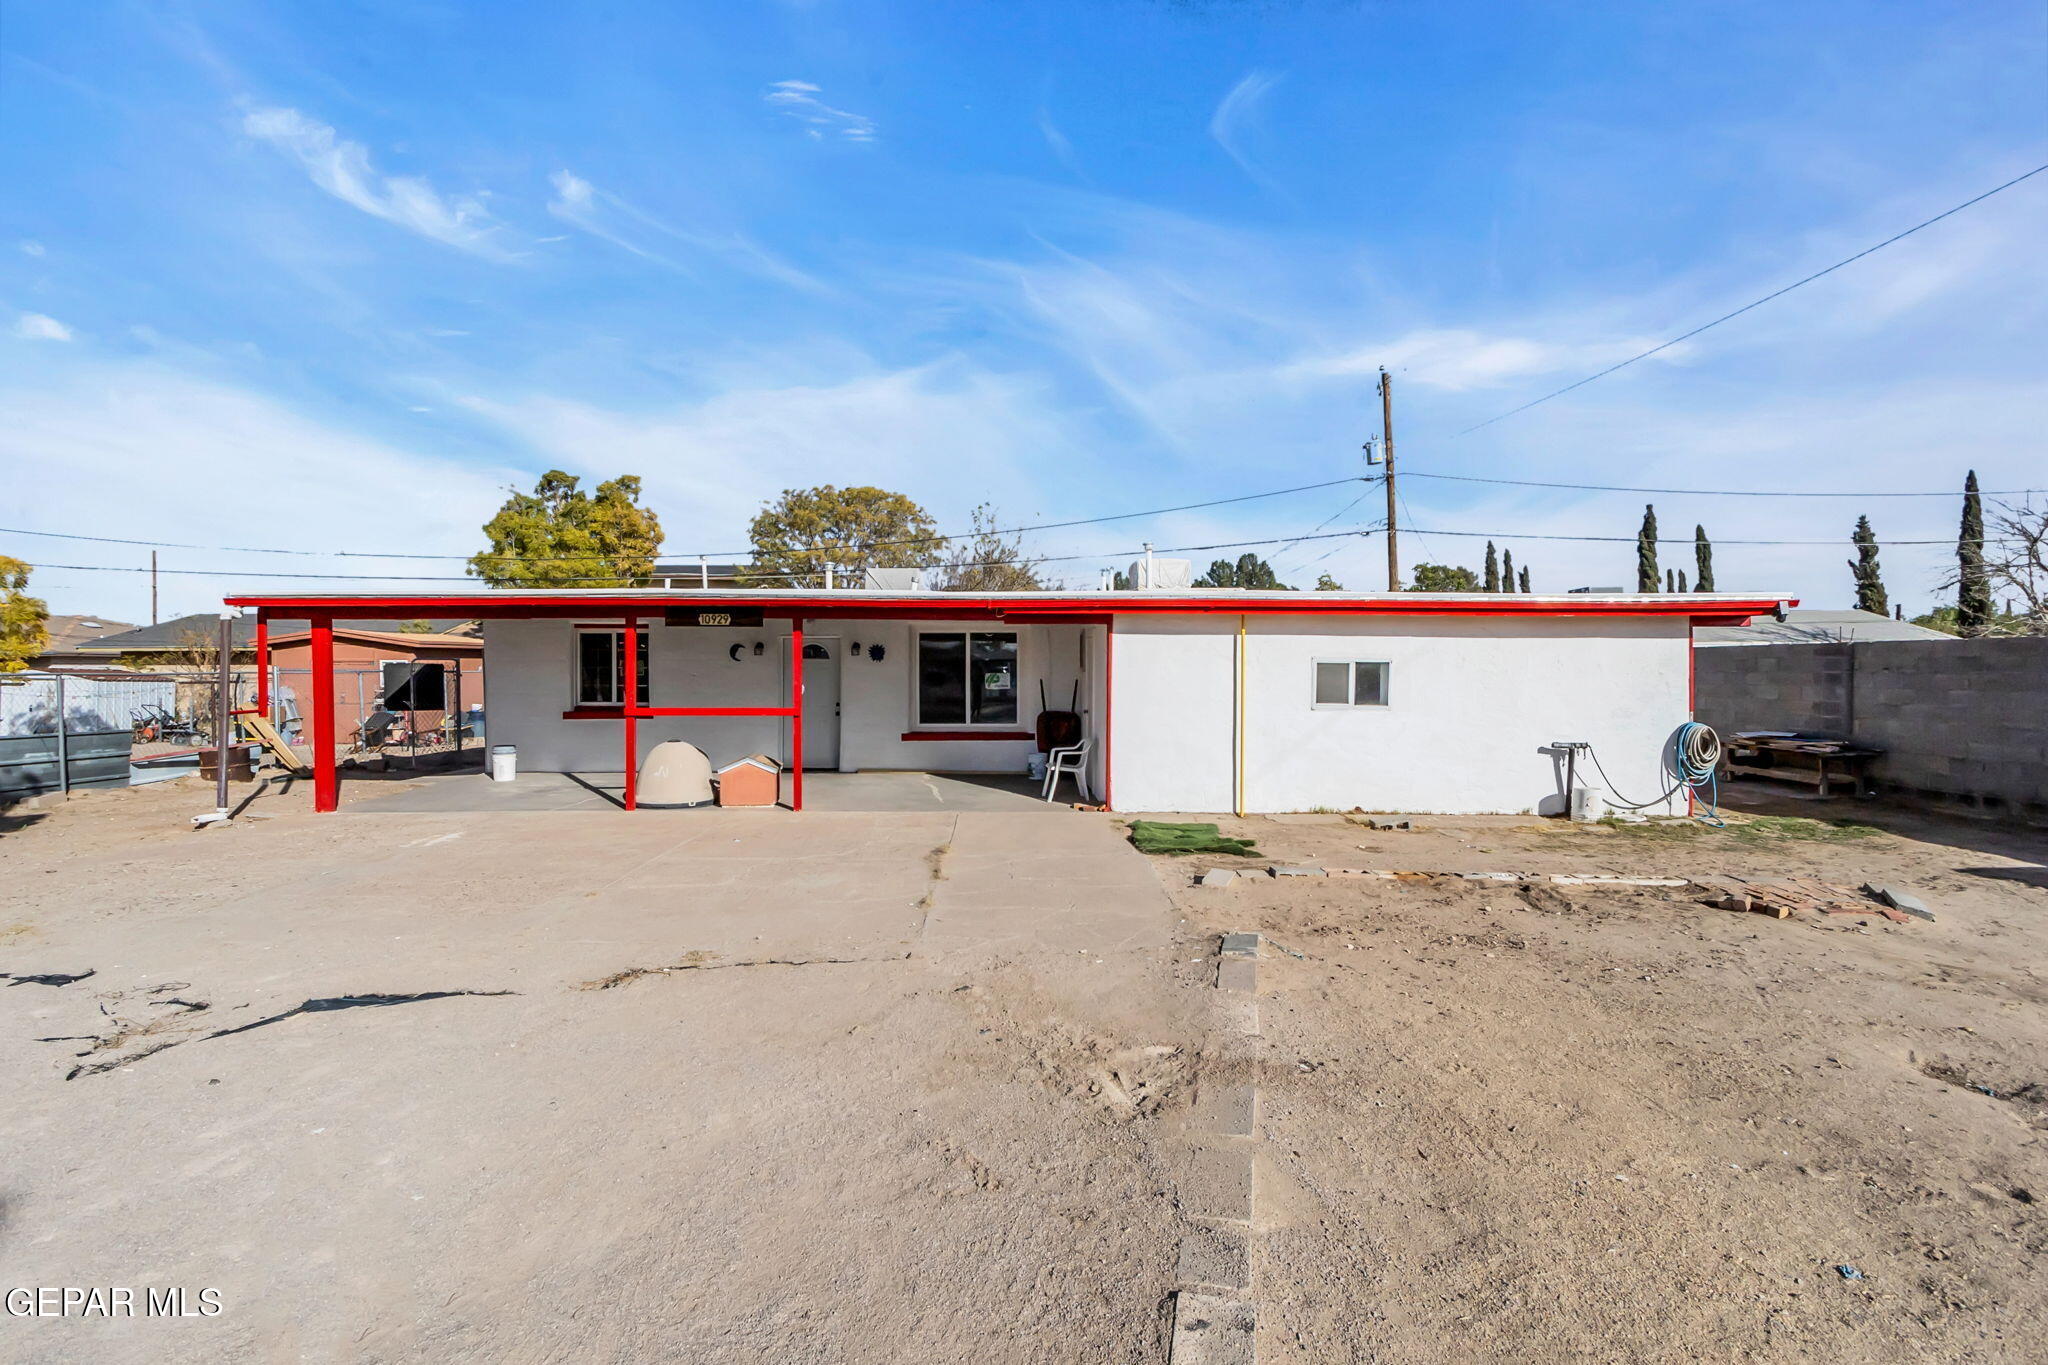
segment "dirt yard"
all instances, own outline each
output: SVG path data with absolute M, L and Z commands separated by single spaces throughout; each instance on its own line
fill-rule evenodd
M 1262 931 L 1259 1040 L 1249 1045 L 1263 1105 L 1254 1272 L 1261 1361 L 2040 1361 L 2045 1349 L 2048 1167 L 2048 839 L 1961 822 L 1845 809 L 1882 829 L 1802 820 L 1846 807 L 1787 802 L 1723 832 L 1692 825 L 1576 828 L 1521 819 L 1418 820 L 1415 832 L 1373 833 L 1336 815 L 1222 821 L 1224 833 L 1257 838 L 1260 859 L 1152 859 L 1192 929 Z M 1681 876 L 1809 874 L 1855 886 L 1870 878 L 1918 891 L 1939 919 L 1896 926 L 1877 916 L 1772 918 L 1705 907 L 1684 890 L 1264 877 L 1213 890 L 1188 884 L 1200 867 L 1279 863 L 1391 869 Z
M 678 1360 L 724 1362 L 1165 1362 L 1183 1248 L 1228 1189 L 1193 1176 L 1220 1153 L 1252 1151 L 1251 1287 L 1260 1361 L 2039 1361 L 2048 1123 L 2048 839 L 1851 807 L 1881 829 L 1815 824 L 1811 802 L 1731 827 L 1580 828 L 1518 819 L 1426 820 L 1414 832 L 1376 833 L 1336 815 L 1224 821 L 1272 862 L 1405 870 L 1882 879 L 1921 893 L 1939 918 L 1897 926 L 1876 915 L 1781 920 L 1705 907 L 1687 889 L 1308 878 L 1194 888 L 1195 871 L 1234 860 L 1141 858 L 1110 817 L 1060 813 L 499 812 L 311 815 L 301 792 L 262 798 L 232 829 L 191 831 L 211 794 L 181 781 L 0 818 L 0 1259 L 7 1285 L 213 1288 L 222 1311 L 175 1320 L 0 1317 L 0 1360 Z M 1256 1025 L 1216 987 L 1219 932 L 1261 930 Z M 1258 1086 L 1257 1134 L 1216 1139 L 1201 1109 L 1246 1080 Z
M 1163 1360 L 1180 1231 L 1176 1133 L 1202 1048 L 1200 968 L 1175 961 L 1169 900 L 1108 820 L 1068 812 L 890 816 L 717 812 L 312 816 L 301 793 L 256 803 L 271 818 L 195 833 L 211 792 L 188 782 L 93 796 L 0 823 L 0 1263 L 15 1286 L 168 1286 L 219 1292 L 219 1315 L 166 1321 L 0 1317 L 0 1359 L 29 1361 L 687 1360 L 698 1363 Z

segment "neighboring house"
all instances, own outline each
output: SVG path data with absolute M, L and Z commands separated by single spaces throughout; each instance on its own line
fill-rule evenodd
M 78 645 L 73 652 L 98 666 L 124 660 L 131 666 L 150 668 L 156 671 L 189 669 L 192 665 L 175 657 L 196 650 L 211 652 L 218 643 L 219 614 L 201 613 L 179 617 L 146 627 L 126 627 Z M 251 661 L 242 651 L 254 649 L 254 617 L 243 615 L 232 621 L 232 639 L 237 665 Z M 380 632 L 398 632 L 419 618 L 386 618 L 335 621 L 336 626 Z M 433 633 L 457 633 L 473 624 L 465 618 L 427 618 L 426 624 Z M 306 626 L 306 621 L 272 617 L 269 624 L 272 634 Z
M 1885 616 L 1855 609 L 1788 609 L 1783 623 L 1766 614 L 1745 626 L 1706 627 L 1697 632 L 1696 643 L 1702 647 L 1831 643 L 1879 640 L 1953 640 L 1957 637 Z
M 408 723 L 423 731 L 440 726 L 447 714 L 469 712 L 483 704 L 483 640 L 477 636 L 363 630 L 337 623 L 332 632 L 333 721 L 335 738 L 346 745 L 359 739 L 364 725 L 378 712 L 407 712 Z M 271 630 L 268 643 L 273 679 L 273 700 L 295 738 L 311 734 L 303 712 L 311 697 L 312 633 L 308 628 L 282 633 Z
M 741 585 L 741 576 L 749 566 L 742 564 L 713 564 L 682 560 L 658 561 L 654 565 L 651 586 L 682 589 L 695 588 L 734 588 Z
M 104 667 L 103 656 L 80 652 L 82 647 L 102 637 L 134 630 L 135 625 L 94 616 L 52 615 L 46 621 L 47 640 L 44 651 L 33 660 L 33 667 L 44 669 L 85 667 Z
M 520 770 L 632 773 L 659 740 L 687 739 L 719 764 L 759 751 L 795 769 L 791 803 L 801 809 L 803 769 L 1023 773 L 1040 709 L 1081 712 L 1090 792 L 1120 811 L 1291 811 L 1317 808 L 1457 812 L 1532 812 L 1560 806 L 1564 763 L 1553 742 L 1590 741 L 1625 796 L 1665 793 L 1673 734 L 1689 717 L 1693 628 L 1741 625 L 1780 606 L 1779 595 L 1357 594 L 1188 590 L 945 593 L 725 589 L 522 590 L 380 597 L 243 594 L 228 601 L 273 619 L 313 619 L 314 651 L 341 631 L 318 620 L 376 612 L 481 619 L 491 685 L 490 742 L 516 744 Z M 314 734 L 316 809 L 333 810 L 339 800 L 331 734 Z M 334 708 L 311 707 L 317 730 L 335 731 Z M 1685 798 L 1667 796 L 1657 809 L 1681 810 Z

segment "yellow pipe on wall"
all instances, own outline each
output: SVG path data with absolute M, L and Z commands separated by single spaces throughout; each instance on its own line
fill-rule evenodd
M 1239 817 L 1245 816 L 1246 680 L 1246 659 L 1247 653 L 1246 616 L 1240 613 L 1235 643 L 1236 684 L 1235 693 L 1235 752 L 1234 813 Z

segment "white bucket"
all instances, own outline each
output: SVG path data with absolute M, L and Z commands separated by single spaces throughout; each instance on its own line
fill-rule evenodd
M 1598 790 L 1587 786 L 1577 786 L 1570 792 L 1569 815 L 1571 822 L 1584 823 L 1597 822 L 1605 818 L 1608 812 L 1604 794 Z
M 1032 753 L 1027 756 L 1027 772 L 1031 781 L 1042 781 L 1045 775 L 1047 764 L 1047 756 L 1042 753 Z
M 489 757 L 489 775 L 492 780 L 508 782 L 516 778 L 516 746 L 509 744 L 491 746 Z

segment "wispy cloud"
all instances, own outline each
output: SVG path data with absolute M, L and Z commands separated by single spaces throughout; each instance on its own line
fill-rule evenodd
M 1363 375 L 1383 365 L 1412 382 L 1450 392 L 1494 388 L 1536 377 L 1596 368 L 1618 361 L 1654 343 L 1637 336 L 1604 341 L 1544 341 L 1522 336 L 1492 335 L 1468 328 L 1437 328 L 1414 331 L 1392 340 L 1298 362 L 1294 373 L 1325 376 Z M 1691 348 L 1680 346 L 1660 353 L 1658 359 L 1668 362 L 1684 360 Z
M 496 225 L 478 198 L 442 195 L 425 178 L 379 175 L 364 145 L 339 137 L 335 129 L 289 108 L 267 107 L 250 111 L 243 119 L 244 133 L 269 143 L 298 162 L 318 187 L 364 212 L 438 242 L 490 260 L 507 262 L 518 258 L 496 240 Z
M 1037 123 L 1041 133 L 1056 159 L 1070 172 L 1084 181 L 1090 180 L 1079 161 L 1071 141 L 1054 121 L 1048 108 L 1041 106 L 1037 112 Z
M 1261 70 L 1253 70 L 1241 79 L 1224 97 L 1215 110 L 1209 124 L 1209 132 L 1217 144 L 1256 183 L 1276 193 L 1283 193 L 1280 188 L 1247 154 L 1242 145 L 1244 135 L 1255 120 L 1266 97 L 1281 79 L 1279 75 Z
M 617 195 L 597 188 L 589 181 L 564 168 L 550 177 L 556 193 L 547 206 L 550 214 L 618 248 L 681 273 L 693 274 L 697 271 L 674 256 L 647 246 L 643 233 L 722 259 L 727 265 L 796 287 L 824 291 L 826 286 L 741 233 L 698 233 L 676 228 Z
M 23 253 L 32 257 L 43 257 L 46 253 L 46 248 L 41 242 L 31 239 L 24 239 L 19 244 L 19 248 Z
M 23 313 L 15 323 L 14 334 L 19 338 L 31 340 L 71 341 L 74 335 L 71 329 L 56 319 L 40 313 Z
M 804 125 L 811 138 L 822 140 L 830 133 L 848 141 L 873 142 L 876 136 L 876 125 L 870 118 L 825 104 L 818 98 L 822 87 L 802 80 L 786 80 L 772 83 L 763 98 L 772 107 Z

